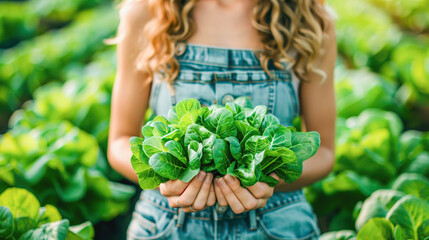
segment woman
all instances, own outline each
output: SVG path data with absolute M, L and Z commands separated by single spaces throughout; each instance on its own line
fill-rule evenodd
M 129 0 L 121 4 L 118 37 L 111 42 L 117 44 L 118 68 L 112 96 L 111 122 L 108 147 L 108 159 L 114 169 L 134 182 L 139 182 L 130 162 L 131 153 L 128 139 L 132 136 L 140 136 L 140 129 L 148 105 L 158 115 L 166 116 L 169 108 L 184 98 L 197 98 L 202 105 L 223 104 L 240 96 L 249 96 L 254 105 L 267 105 L 268 111 L 278 117 L 282 125 L 291 125 L 294 117 L 301 114 L 303 131 L 319 131 L 322 144 L 316 154 L 305 162 L 301 177 L 293 183 L 280 182 L 274 189 L 260 181 L 251 187 L 242 188 L 238 179 L 228 175 L 214 179 L 211 173 L 201 172 L 187 184 L 178 180 L 162 183 L 159 189 L 144 191 L 136 206 L 128 231 L 128 239 L 317 239 L 320 233 L 313 210 L 303 195 L 302 188 L 323 178 L 332 170 L 334 159 L 335 118 L 336 114 L 333 81 L 333 71 L 337 54 L 334 23 L 321 3 L 309 0 Z M 273 172 L 272 177 L 279 178 Z

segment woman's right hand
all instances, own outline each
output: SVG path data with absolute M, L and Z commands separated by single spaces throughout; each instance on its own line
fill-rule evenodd
M 187 183 L 179 180 L 170 180 L 164 183 L 159 186 L 161 194 L 167 198 L 170 206 L 174 208 L 180 207 L 183 208 L 184 212 L 189 212 L 200 211 L 215 204 L 216 200 L 213 183 L 213 174 L 200 171 L 191 181 Z

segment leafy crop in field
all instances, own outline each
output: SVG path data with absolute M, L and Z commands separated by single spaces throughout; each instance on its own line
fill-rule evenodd
M 302 162 L 315 154 L 320 144 L 320 135 L 316 132 L 298 132 L 292 127 L 285 127 L 279 124 L 279 120 L 273 114 L 266 114 L 266 106 L 260 105 L 254 108 L 248 98 L 243 97 L 227 103 L 225 107 L 221 106 L 202 107 L 196 99 L 189 98 L 181 101 L 168 112 L 168 119 L 162 116 L 157 116 L 142 127 L 142 138 L 133 136 L 130 140 L 132 153 L 131 163 L 138 175 L 140 186 L 144 189 L 151 189 L 170 179 L 179 179 L 186 182 L 190 181 L 201 169 L 207 172 L 213 172 L 220 175 L 230 174 L 239 178 L 244 186 L 250 186 L 259 181 L 266 182 L 273 187 L 279 182 L 267 174 L 275 171 L 283 180 L 290 183 L 296 180 L 302 174 Z
M 0 105 L 1 109 L 0 113 L 16 110 L 22 102 L 31 98 L 35 89 L 44 84 L 51 81 L 65 81 L 63 66 L 67 65 L 71 66 L 80 64 L 89 60 L 94 53 L 106 47 L 101 41 L 115 31 L 118 20 L 118 16 L 112 8 L 100 7 L 95 9 L 81 12 L 74 23 L 65 28 L 48 32 L 35 38 L 30 41 L 24 41 L 12 48 L 3 51 L 0 60 Z
M 338 41 L 338 48 L 341 54 L 347 56 L 351 66 L 358 67 L 368 66 L 374 69 L 378 70 L 381 65 L 388 59 L 390 51 L 401 41 L 402 33 L 398 27 L 394 25 L 392 20 L 389 15 L 382 10 L 364 1 L 348 1 L 346 5 L 342 0 L 330 0 L 329 2 L 333 7 L 339 18 L 336 24 L 336 29 Z
M 369 109 L 362 112 L 359 116 L 350 118 L 346 120 L 339 118 L 337 122 L 336 151 L 336 163 L 333 171 L 328 177 L 306 189 L 307 199 L 312 203 L 315 210 L 319 216 L 332 214 L 329 228 L 331 231 L 354 228 L 354 221 L 357 217 L 356 204 L 380 189 L 390 188 L 425 199 L 422 195 L 427 195 L 427 190 L 419 186 L 421 179 L 416 179 L 416 173 L 423 177 L 429 177 L 429 139 L 427 133 L 418 132 L 413 130 L 402 132 L 402 124 L 398 116 L 393 113 L 377 109 Z M 363 224 L 360 219 L 356 224 L 356 229 L 360 229 Z M 407 179 L 416 184 L 408 184 Z M 352 214 L 354 207 L 356 211 Z
M 35 14 L 31 12 L 29 6 L 27 2 L 9 2 L 2 1 L 0 4 L 0 48 L 10 47 L 16 42 L 22 39 L 25 39 L 35 35 L 37 31 L 39 23 L 39 20 Z
M 49 0 L 30 0 L 17 2 L 9 1 L 0 1 L 0 48 L 8 48 L 18 43 L 23 40 L 39 35 L 53 28 L 57 28 L 66 24 L 72 20 L 79 12 L 87 8 L 92 8 L 103 3 L 111 2 L 108 0 L 77 0 L 73 1 L 61 0 L 57 0 L 53 1 Z
M 348 70 L 341 66 L 335 68 L 335 83 L 336 101 L 338 116 L 346 118 L 359 115 L 363 110 L 371 108 L 376 108 L 401 113 L 403 106 L 395 99 L 396 87 L 394 83 L 388 81 L 379 75 L 364 69 L 358 70 Z
M 90 222 L 86 222 L 76 226 L 69 226 L 69 220 L 63 218 L 54 206 L 48 204 L 41 208 L 39 202 L 35 196 L 27 190 L 19 188 L 7 188 L 0 196 L 0 238 L 8 240 L 17 239 L 46 239 L 69 240 L 86 240 L 93 239 L 94 235 L 94 230 Z
M 400 240 L 411 239 L 415 240 L 426 239 L 429 234 L 429 180 L 422 175 L 410 173 L 404 173 L 397 178 L 392 184 L 391 189 L 381 189 L 374 192 L 360 205 L 356 205 L 356 220 L 355 227 L 357 234 L 351 230 L 347 231 L 329 232 L 321 236 L 320 240 L 347 239 L 373 239 L 388 240 L 393 239 Z
M 65 121 L 52 121 L 41 124 L 30 131 L 17 128 L 11 130 L 2 136 L 0 140 L 0 190 L 13 186 L 25 188 L 36 194 L 41 202 L 51 204 L 57 207 L 63 215 L 73 223 L 88 220 L 95 222 L 102 220 L 109 220 L 128 209 L 129 200 L 135 191 L 134 187 L 109 181 L 105 175 L 106 161 L 94 137 Z
M 387 11 L 401 26 L 412 30 L 418 33 L 423 31 L 429 29 L 429 19 L 428 15 L 429 9 L 428 2 L 425 0 L 401 1 L 379 0 L 369 0 L 369 2 L 373 3 L 379 7 Z
M 336 164 L 334 168 L 334 172 L 339 172 L 345 170 L 352 170 L 364 176 L 370 177 L 384 183 L 391 181 L 396 175 L 396 167 L 398 159 L 398 143 L 400 134 L 403 128 L 402 123 L 398 116 L 394 113 L 376 109 L 368 109 L 363 112 L 357 117 L 350 118 L 345 122 L 337 124 L 338 134 L 337 143 Z
M 399 142 L 400 134 L 403 128 L 402 123 L 396 114 L 378 109 L 366 109 L 359 116 L 350 118 L 346 120 L 341 118 L 337 118 L 336 141 L 336 161 L 333 172 L 323 180 L 307 188 L 306 193 L 307 199 L 312 203 L 315 210 L 319 215 L 324 215 L 338 211 L 342 214 L 336 214 L 334 218 L 331 222 L 333 228 L 337 230 L 353 227 L 352 211 L 358 201 L 370 196 L 373 192 L 386 186 L 397 176 L 398 172 L 397 167 L 399 163 Z
M 409 93 L 403 95 L 405 102 L 413 103 L 416 102 L 422 105 L 427 105 L 429 98 L 429 73 L 427 60 L 429 57 L 429 49 L 428 51 L 429 38 L 418 38 L 418 39 L 408 36 L 391 52 L 391 61 L 384 64 L 383 73 L 388 76 L 397 77 L 403 84 L 404 91 L 408 91 Z
M 400 137 L 399 160 L 398 170 L 401 172 L 418 173 L 428 178 L 429 178 L 429 132 L 424 132 L 424 133 L 413 130 L 409 130 L 402 133 Z
M 94 136 L 105 153 L 107 149 L 107 140 L 110 116 L 110 103 L 111 93 L 115 72 L 114 58 L 115 52 L 110 50 L 96 56 L 93 61 L 84 68 L 77 68 L 69 71 L 70 79 L 63 84 L 58 82 L 52 82 L 39 88 L 33 93 L 34 99 L 27 101 L 22 109 L 15 111 L 9 121 L 9 127 L 25 132 L 47 122 L 65 120 L 70 122 L 75 126 Z

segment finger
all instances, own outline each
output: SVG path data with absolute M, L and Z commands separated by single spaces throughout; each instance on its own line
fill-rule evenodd
M 260 182 L 258 182 L 252 186 L 246 187 L 252 194 L 256 199 L 260 199 L 262 198 L 266 199 L 271 197 L 273 193 L 273 188 L 272 188 L 266 183 Z
M 176 180 L 170 180 L 164 183 L 161 183 L 159 187 L 160 189 L 160 193 L 164 196 L 168 197 L 173 196 L 177 196 L 182 194 L 185 190 L 189 184 L 178 179 Z
M 217 201 L 220 206 L 224 207 L 228 206 L 228 203 L 224 195 L 221 190 L 220 186 L 218 182 L 218 180 L 217 178 L 214 182 L 214 188 Z
M 230 175 L 226 175 L 224 178 L 230 188 L 234 193 L 244 207 L 249 210 L 251 209 L 255 209 L 256 208 L 258 203 L 257 199 L 253 196 L 251 192 L 249 192 L 246 188 L 242 188 L 238 179 Z
M 207 174 L 203 171 L 200 171 L 200 173 L 190 181 L 190 183 L 183 193 L 180 196 L 178 200 L 179 205 L 184 206 L 182 207 L 187 207 L 191 206 L 194 202 L 202 185 Z
M 187 213 L 192 212 L 190 208 L 191 207 L 185 207 L 187 208 L 182 208 L 183 211 Z
M 273 172 L 268 175 L 274 178 L 279 181 L 280 179 L 280 177 L 274 172 Z
M 265 207 L 266 203 L 267 203 L 268 199 L 258 199 L 257 202 L 257 207 L 256 205 L 255 209 L 260 208 L 261 208 Z
M 245 208 L 234 193 L 230 188 L 223 178 L 218 178 L 218 181 L 220 188 L 226 199 L 233 212 L 237 214 L 243 213 L 243 212 L 247 210 Z
M 212 181 L 211 183 L 210 190 L 206 206 L 208 207 L 213 206 L 215 205 L 216 201 L 216 196 L 214 186 Z
M 175 208 L 182 207 L 177 204 L 177 202 L 178 198 L 179 200 L 179 196 L 173 196 L 171 197 L 167 197 L 169 205 L 170 205 L 170 207 Z
M 192 208 L 195 210 L 201 210 L 206 207 L 210 191 L 210 188 L 212 184 L 213 174 L 209 173 L 208 173 L 199 191 L 193 204 L 192 203 Z
M 194 212 L 201 211 L 205 209 L 205 206 L 203 209 L 197 210 L 190 207 L 185 207 L 187 208 L 182 208 L 184 212 L 189 213 L 190 212 Z

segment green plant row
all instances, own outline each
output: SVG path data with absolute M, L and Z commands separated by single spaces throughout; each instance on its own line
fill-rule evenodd
M 124 212 L 128 209 L 129 199 L 135 193 L 135 188 L 113 182 L 108 179 L 117 180 L 121 179 L 110 169 L 105 158 L 106 152 L 110 110 L 110 95 L 112 88 L 114 76 L 115 52 L 111 49 L 94 56 L 94 61 L 84 67 L 78 67 L 68 71 L 66 75 L 71 78 L 63 84 L 54 82 L 38 88 L 33 100 L 26 102 L 25 107 L 15 112 L 9 122 L 10 130 L 0 138 L 0 151 L 2 155 L 0 159 L 0 188 L 5 188 L 11 186 L 17 186 L 29 189 L 37 195 L 43 203 L 53 204 L 73 222 L 88 220 L 94 222 L 111 219 Z
M 366 109 L 373 108 L 382 109 L 388 111 L 392 111 L 402 116 L 404 113 L 404 107 L 397 95 L 398 85 L 382 77 L 382 75 L 372 72 L 367 69 L 361 69 L 353 70 L 347 69 L 342 65 L 338 65 L 335 69 L 335 87 L 336 99 L 337 113 L 339 117 L 346 118 L 357 116 Z
M 394 91 L 395 101 L 401 109 L 400 114 L 407 128 L 427 129 L 425 125 L 429 124 L 429 119 L 424 116 L 429 114 L 427 106 L 429 102 L 429 84 L 426 60 L 429 55 L 427 48 L 429 41 L 425 34 L 415 35 L 406 31 L 402 31 L 395 20 L 382 8 L 375 6 L 371 1 L 387 1 L 381 0 L 375 0 L 352 2 L 345 4 L 341 1 L 331 0 L 327 2 L 332 6 L 337 16 L 336 27 L 338 47 L 342 62 L 348 69 L 358 69 L 367 68 L 383 77 L 397 85 Z M 390 5 L 400 8 L 402 3 L 395 1 L 389 1 Z M 410 5 L 426 5 L 421 1 L 411 1 Z M 397 109 L 389 108 L 385 110 L 393 110 L 397 113 Z M 391 96 L 391 90 L 387 93 Z M 415 119 L 423 119 L 421 121 Z
M 100 151 L 97 141 L 94 137 L 65 121 L 49 121 L 36 127 L 29 131 L 22 131 L 18 128 L 12 129 L 2 136 L 0 140 L 0 150 L 2 154 L 0 158 L 0 190 L 13 186 L 28 189 L 36 195 L 42 203 L 51 204 L 57 207 L 63 215 L 72 221 L 72 223 L 87 220 L 95 223 L 101 220 L 110 220 L 128 209 L 130 197 L 135 193 L 135 188 L 130 186 L 109 181 L 105 174 L 107 168 L 104 154 Z
M 46 0 L 29 0 L 31 1 L 17 2 L 4 1 L 0 2 L 0 48 L 8 48 L 23 40 L 33 37 L 47 31 L 47 30 L 60 27 L 72 20 L 77 13 L 85 9 L 92 8 L 103 3 L 112 2 L 109 0 L 96 0 L 86 1 L 82 0 L 70 1 L 59 0 L 54 1 Z
M 425 37 L 416 38 L 410 35 L 406 35 L 400 45 L 393 50 L 391 54 L 391 60 L 383 65 L 381 73 L 382 74 L 392 79 L 397 79 L 403 82 L 403 89 L 400 89 L 404 103 L 417 103 L 421 105 L 426 105 L 429 101 L 429 72 L 427 66 L 427 60 L 429 57 L 429 38 Z
M 114 0 L 76 0 L 72 1 L 62 0 L 57 0 L 53 1 L 49 0 L 29 0 L 29 4 L 33 12 L 37 15 L 47 19 L 54 22 L 64 22 L 72 20 L 76 14 L 83 10 L 102 6 L 100 5 L 106 4 L 110 7 L 114 6 L 107 3 L 113 3 Z
M 46 29 L 43 29 L 40 25 L 38 17 L 35 14 L 31 13 L 28 2 L 0 2 L 0 48 L 6 48 L 14 45 L 16 42 L 33 37 L 39 32 L 46 31 Z
M 333 172 L 326 178 L 306 189 L 306 196 L 313 206 L 318 215 L 328 217 L 330 223 L 329 230 L 352 229 L 354 221 L 352 213 L 356 203 L 366 198 L 379 189 L 387 188 L 401 173 L 416 173 L 429 178 L 429 133 L 411 130 L 403 132 L 402 122 L 396 114 L 378 109 L 369 109 L 362 112 L 359 116 L 346 119 L 337 118 L 336 155 L 336 161 Z
M 336 26 L 338 49 L 342 56 L 347 56 L 347 66 L 355 68 L 368 67 L 377 72 L 379 68 L 384 62 L 388 61 L 390 52 L 399 44 L 402 36 L 402 32 L 393 22 L 388 14 L 384 11 L 364 1 L 351 1 L 346 4 L 340 0 L 329 0 L 327 3 L 332 6 L 337 16 Z
M 110 7 L 100 7 L 95 9 L 82 12 L 77 17 L 75 22 L 63 29 L 51 31 L 35 38 L 27 41 L 22 42 L 18 45 L 2 52 L 2 57 L 0 60 L 0 98 L 1 114 L 16 110 L 24 101 L 30 99 L 34 91 L 40 86 L 48 82 L 55 81 L 65 82 L 64 72 L 71 67 L 88 62 L 93 54 L 98 51 L 105 49 L 102 40 L 110 36 L 115 30 L 117 25 L 118 19 L 117 13 Z
M 89 240 L 94 238 L 94 230 L 90 222 L 86 222 L 76 226 L 70 226 L 69 220 L 63 219 L 57 208 L 49 204 L 42 207 L 36 197 L 30 192 L 24 189 L 18 188 L 8 188 L 0 194 L 0 239 L 11 240 L 26 240 L 45 239 L 68 240 Z
M 78 66 L 70 69 L 65 73 L 67 80 L 64 84 L 59 82 L 52 82 L 38 88 L 33 94 L 34 99 L 26 102 L 22 109 L 15 111 L 9 120 L 9 128 L 18 128 L 23 132 L 28 131 L 44 123 L 54 121 L 61 121 L 65 120 L 70 122 L 75 126 L 90 134 L 96 138 L 96 139 L 105 154 L 107 150 L 107 141 L 109 125 L 111 93 L 115 76 L 116 62 L 116 52 L 110 48 L 93 56 L 93 60 L 84 66 Z
M 370 2 L 384 10 L 388 12 L 398 23 L 398 24 L 407 29 L 409 29 L 417 33 L 429 30 L 429 18 L 428 14 L 429 10 L 429 2 L 426 0 L 402 1 L 380 0 L 367 0 Z
M 374 192 L 364 201 L 357 204 L 354 215 L 356 219 L 355 226 L 355 230 L 342 230 L 323 234 L 320 238 L 322 240 L 352 239 L 363 240 L 367 239 L 388 240 L 403 240 L 407 239 L 418 240 L 424 240 L 428 238 L 429 234 L 429 179 L 419 174 L 411 173 L 404 173 L 397 178 L 391 185 L 390 189 L 381 189 Z

